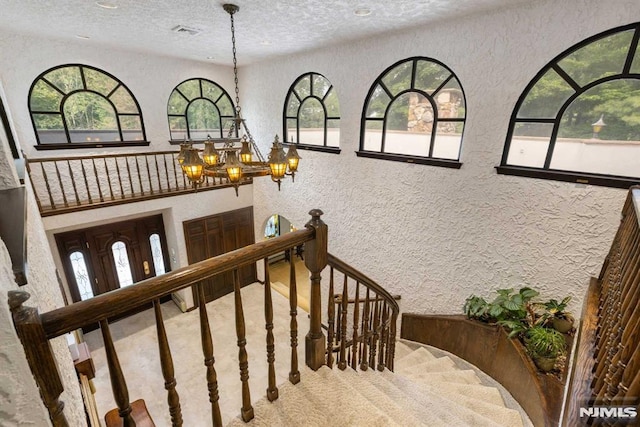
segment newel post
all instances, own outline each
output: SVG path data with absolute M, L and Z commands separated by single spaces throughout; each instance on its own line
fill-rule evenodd
M 69 427 L 63 411 L 64 403 L 58 400 L 64 389 L 50 343 L 44 331 L 37 308 L 22 306 L 31 297 L 27 292 L 11 290 L 8 294 L 8 301 L 11 311 L 16 332 L 22 343 L 29 366 L 37 384 L 43 401 L 48 409 L 51 420 L 54 427 Z
M 309 213 L 312 217 L 305 227 L 315 229 L 315 239 L 305 244 L 305 264 L 310 273 L 310 329 L 305 340 L 305 357 L 307 366 L 315 370 L 319 369 L 325 362 L 326 340 L 321 328 L 321 272 L 326 267 L 328 260 L 327 240 L 328 228 L 326 224 L 321 220 L 322 211 L 318 209 L 313 209 Z

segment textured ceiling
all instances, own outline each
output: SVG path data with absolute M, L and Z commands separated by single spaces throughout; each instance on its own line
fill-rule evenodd
M 84 43 L 100 45 L 123 46 L 133 50 L 225 64 L 231 64 L 230 17 L 222 8 L 223 1 L 191 0 L 108 0 L 109 4 L 118 5 L 117 9 L 103 9 L 92 0 L 0 0 L 0 28 L 13 32 L 35 34 L 47 37 L 78 40 L 77 36 L 89 37 Z M 239 12 L 235 15 L 238 58 L 241 65 L 268 58 L 326 46 L 344 41 L 382 34 L 432 22 L 502 7 L 528 0 L 411 0 L 238 0 Z M 170 31 L 179 24 L 201 30 L 198 35 L 180 34 Z M 365 17 L 355 16 L 354 10 L 367 7 L 372 13 Z

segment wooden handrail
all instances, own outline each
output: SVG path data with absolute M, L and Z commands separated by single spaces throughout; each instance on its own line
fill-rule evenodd
M 67 157 L 45 157 L 29 158 L 28 161 L 30 163 L 38 163 L 59 161 L 74 160 L 103 159 L 101 158 L 118 158 L 135 156 L 154 155 L 161 155 L 168 154 L 177 155 L 180 151 L 147 151 L 143 152 L 131 152 L 111 154 L 100 154 L 79 156 Z
M 201 280 L 223 272 L 230 271 L 239 266 L 256 262 L 270 255 L 313 240 L 315 232 L 312 228 L 296 231 L 223 254 L 214 258 L 210 258 L 173 271 L 164 275 L 144 280 L 131 287 L 123 288 L 113 291 L 42 314 L 41 318 L 46 335 L 50 339 L 64 334 L 79 328 L 88 323 L 107 318 L 120 315 L 132 309 L 151 302 L 155 299 L 179 290 Z

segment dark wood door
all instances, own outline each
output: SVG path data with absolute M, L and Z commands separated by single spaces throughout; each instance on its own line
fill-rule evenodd
M 150 217 L 57 234 L 55 237 L 72 298 L 75 302 L 123 287 L 132 285 L 141 280 L 169 271 L 169 260 L 163 223 L 161 214 Z
M 255 243 L 255 237 L 253 223 L 253 207 L 248 207 L 211 216 L 183 222 L 189 264 L 193 263 Z M 232 272 L 227 272 L 202 281 L 204 285 L 205 301 L 209 302 L 233 291 L 233 279 Z M 256 282 L 256 264 L 252 264 L 238 268 L 240 285 L 244 286 Z M 194 300 L 197 304 L 198 299 L 194 287 Z

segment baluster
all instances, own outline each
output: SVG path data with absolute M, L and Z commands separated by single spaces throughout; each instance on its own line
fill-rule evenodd
M 267 332 L 266 337 L 266 342 L 268 369 L 268 380 L 267 397 L 269 401 L 275 401 L 278 397 L 278 389 L 276 385 L 275 368 L 274 364 L 275 360 L 275 350 L 273 330 L 273 309 L 270 278 L 269 273 L 269 268 L 268 257 L 264 257 L 264 261 L 265 281 L 264 279 L 265 305 L 265 327 Z
M 93 201 L 91 195 L 91 191 L 89 187 L 86 171 L 84 164 L 84 162 L 81 158 L 80 162 L 86 190 L 89 204 L 93 203 Z
M 171 188 L 169 176 L 168 166 L 166 158 L 166 153 L 163 153 L 162 155 L 164 166 L 165 173 L 167 186 L 167 191 L 170 192 L 171 190 Z
M 161 183 L 161 179 L 159 167 L 158 165 L 157 154 L 154 154 L 153 156 L 156 169 L 156 173 L 158 181 L 159 192 L 161 193 L 163 192 Z
M 635 348 L 635 349 L 628 365 L 624 369 L 622 380 L 618 386 L 618 392 L 612 399 L 612 404 L 617 405 L 627 404 L 632 402 L 637 403 L 637 398 L 640 394 L 640 346 Z
M 370 337 L 369 332 L 370 301 L 370 291 L 367 287 L 364 306 L 363 310 L 362 329 L 362 344 L 360 360 L 361 360 L 360 367 L 361 371 L 366 371 L 368 368 L 368 352 L 367 354 L 368 341 Z
M 328 367 L 331 368 L 333 367 L 333 345 L 334 337 L 335 309 L 334 286 L 334 268 L 330 266 L 330 278 L 328 298 L 328 321 L 327 344 L 327 358 L 326 362 Z
M 108 183 L 110 195 L 111 200 L 115 200 L 114 194 L 113 192 L 110 174 L 106 160 L 106 157 L 103 158 L 106 177 Z
M 176 390 L 176 380 L 174 376 L 174 367 L 171 353 L 164 325 L 160 301 L 158 298 L 153 301 L 155 315 L 160 359 L 161 363 L 161 368 L 164 379 L 164 385 L 167 392 L 167 401 L 169 406 L 169 410 L 172 422 L 172 426 L 179 427 L 183 425 L 179 396 Z
M 386 342 L 388 338 L 388 317 L 389 311 L 386 302 L 382 304 L 382 320 L 380 324 L 380 342 L 378 354 L 378 364 L 377 369 L 382 372 L 385 368 L 385 348 Z
M 177 160 L 173 159 L 173 157 L 171 158 L 175 161 L 172 162 L 172 164 L 174 175 L 175 180 L 175 184 L 176 190 L 179 188 L 177 171 L 176 168 Z M 182 175 L 184 175 L 183 173 Z
M 40 162 L 41 169 L 46 186 L 47 191 L 50 203 L 51 209 L 56 209 L 56 208 L 53 197 L 52 196 L 50 185 L 47 176 L 46 171 L 44 167 L 44 163 Z
M 237 344 L 239 348 L 238 358 L 239 360 L 240 378 L 242 383 L 242 404 L 241 413 L 242 419 L 247 422 L 254 418 L 254 412 L 251 403 L 249 384 L 248 359 L 246 348 L 245 322 L 243 312 L 240 283 L 238 269 L 233 269 L 234 292 L 235 314 L 235 318 L 237 338 Z
M 345 273 L 344 278 L 343 287 L 341 301 L 341 317 L 340 340 L 340 349 L 338 363 L 338 368 L 342 370 L 346 369 L 347 364 L 346 357 L 347 328 L 348 299 L 347 283 L 348 279 Z
M 140 168 L 139 166 L 138 155 L 134 156 L 135 160 L 137 174 L 140 187 L 141 195 L 144 195 L 144 190 L 143 183 L 141 177 Z
M 206 307 L 203 283 L 197 283 L 201 338 L 204 358 L 204 363 L 207 369 L 206 377 L 209 394 L 209 399 L 212 409 L 212 422 L 214 427 L 223 427 L 219 404 L 219 396 L 217 378 L 217 374 L 214 365 L 215 361 L 214 357 L 213 346 Z
M 39 211 L 42 212 L 42 204 L 39 196 L 35 186 L 33 186 L 34 194 L 36 200 L 37 206 Z M 30 162 L 25 156 L 25 168 L 27 173 L 31 178 L 31 169 Z
M 125 195 L 123 186 L 122 181 L 121 174 L 118 161 L 118 157 L 114 157 L 114 162 L 116 167 L 118 182 L 120 189 L 121 194 L 120 195 L 121 199 L 125 199 Z M 125 160 L 126 162 L 126 157 Z
M 146 153 L 144 156 L 147 173 L 148 181 L 150 190 L 150 194 L 154 194 L 154 190 L 153 188 L 150 170 L 148 159 L 148 155 Z
M 395 348 L 396 344 L 397 325 L 397 313 L 393 311 L 391 318 L 390 330 L 390 334 L 388 343 L 387 358 L 387 368 L 392 371 L 394 371 Z
M 321 272 L 326 267 L 328 258 L 327 249 L 327 233 L 328 229 L 325 223 L 321 220 L 322 210 L 315 209 L 310 212 L 312 219 L 304 226 L 309 229 L 314 229 L 315 233 L 314 239 L 305 244 L 305 263 L 310 273 L 310 329 L 305 339 L 305 349 L 306 363 L 311 369 L 316 370 L 325 363 L 325 350 L 326 346 L 325 337 L 322 331 L 321 318 Z
M 64 389 L 52 348 L 45 334 L 41 320 L 37 309 L 22 305 L 31 297 L 28 293 L 23 291 L 9 290 L 7 294 L 13 321 L 17 334 L 23 346 L 26 358 L 38 386 L 41 397 L 46 406 L 51 420 L 54 427 L 68 427 L 68 423 L 64 414 L 64 403 L 58 399 Z
M 356 287 L 354 303 L 353 326 L 353 332 L 351 354 L 351 367 L 355 370 L 357 370 L 358 362 L 359 340 L 358 339 L 359 317 L 359 306 L 360 302 L 359 297 L 359 282 L 356 281 Z
M 111 336 L 107 320 L 100 320 L 100 328 L 102 333 L 107 361 L 114 399 L 118 408 L 118 412 L 123 422 L 123 427 L 135 427 L 136 425 L 131 414 L 132 410 L 129 400 L 128 391 L 125 380 Z
M 94 173 L 94 177 L 95 177 L 98 189 L 99 194 L 99 198 L 100 202 L 104 202 L 103 194 L 102 194 L 100 182 L 100 178 L 99 178 L 94 158 L 92 158 L 92 164 Z
M 374 310 L 374 314 L 372 320 L 372 328 L 371 326 L 372 334 L 369 355 L 369 364 L 371 368 L 375 369 L 376 365 L 376 355 L 378 338 L 379 318 L 379 299 L 376 293 L 374 303 L 375 305 Z
M 60 188 L 61 194 L 62 192 L 63 203 L 65 207 L 69 207 L 64 188 L 65 187 L 62 182 L 61 175 L 58 166 L 58 162 L 54 160 L 54 164 L 57 177 Z
M 67 165 L 70 178 L 74 192 L 76 202 L 76 206 L 81 204 L 79 197 L 75 180 L 72 170 L 70 166 L 70 161 L 66 160 Z
M 290 318 L 290 334 L 291 356 L 291 369 L 289 375 L 289 381 L 293 384 L 297 384 L 300 380 L 300 375 L 298 363 L 298 335 L 297 312 L 297 286 L 294 256 L 292 249 L 288 249 L 289 253 L 290 265 L 289 290 Z
M 129 161 L 130 160 L 127 156 L 127 158 L 125 158 L 127 170 L 127 174 L 129 179 L 130 189 L 131 196 L 133 197 L 135 194 L 132 177 Z

